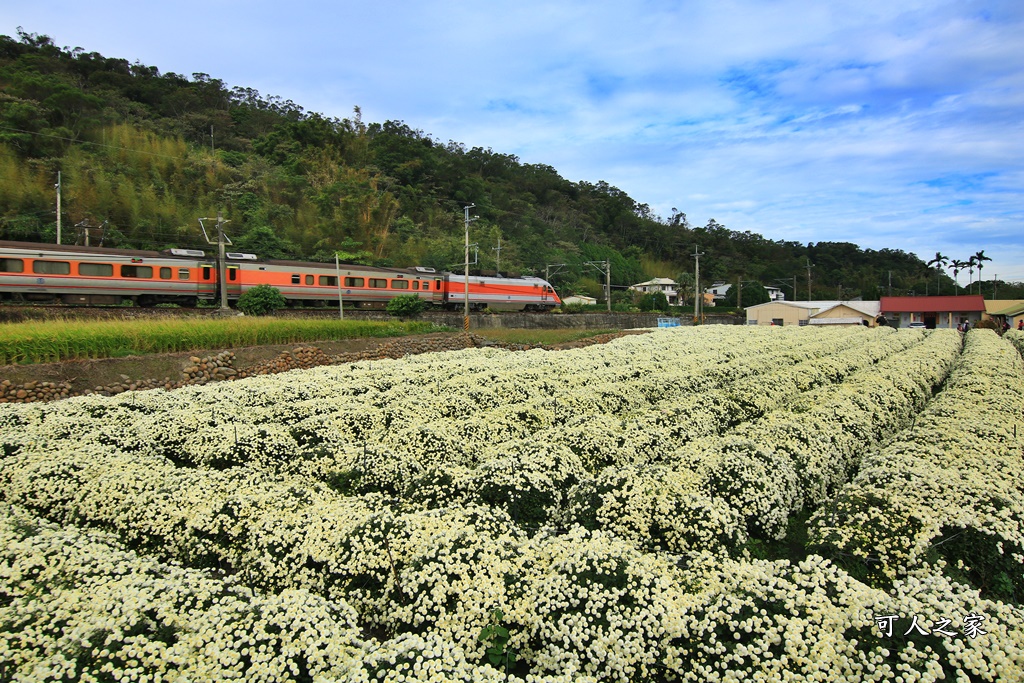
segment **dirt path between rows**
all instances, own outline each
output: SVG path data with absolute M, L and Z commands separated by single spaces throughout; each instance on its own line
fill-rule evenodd
M 441 333 L 384 338 L 358 338 L 346 340 L 244 347 L 227 350 L 217 349 L 94 360 L 80 360 L 41 364 L 0 366 L 0 403 L 48 400 L 93 392 L 116 394 L 126 390 L 162 387 L 175 388 L 185 383 L 200 384 L 220 379 L 222 375 L 213 376 L 219 366 L 229 367 L 230 376 L 269 374 L 295 368 L 337 363 L 400 357 L 411 354 L 451 350 L 459 348 L 493 346 L 515 351 L 536 348 L 557 350 L 605 343 L 617 337 L 644 331 L 625 331 L 617 333 L 600 335 L 562 344 L 533 347 L 526 345 L 495 342 L 479 336 L 459 333 Z

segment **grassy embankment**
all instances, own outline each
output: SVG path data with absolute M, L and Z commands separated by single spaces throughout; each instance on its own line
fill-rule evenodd
M 252 318 L 230 318 L 226 319 L 170 319 L 123 321 L 86 321 L 66 320 L 0 324 L 0 364 L 59 362 L 65 360 L 122 357 L 132 355 L 179 352 L 206 349 L 343 340 L 360 337 L 390 337 L 433 332 L 442 330 L 429 322 L 307 320 L 299 319 Z

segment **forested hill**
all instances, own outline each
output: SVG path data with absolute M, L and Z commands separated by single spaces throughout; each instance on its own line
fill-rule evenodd
M 77 224 L 106 225 L 105 245 L 150 248 L 205 246 L 197 219 L 224 213 L 236 250 L 277 257 L 331 260 L 338 250 L 349 260 L 386 265 L 454 268 L 463 262 L 463 205 L 474 203 L 471 240 L 479 244 L 480 269 L 505 271 L 543 275 L 548 264 L 563 264 L 551 278 L 563 293 L 599 291 L 597 271 L 585 262 L 611 259 L 613 285 L 626 285 L 657 276 L 691 278 L 694 247 L 700 245 L 702 279 L 779 281 L 790 298 L 795 275 L 798 298 L 807 298 L 807 262 L 811 264 L 813 298 L 846 297 L 874 298 L 892 282 L 894 293 L 935 291 L 937 273 L 915 256 L 896 250 L 867 251 L 848 243 L 799 244 L 732 230 L 712 220 L 705 226 L 691 226 L 682 210 L 665 219 L 606 182 L 568 182 L 551 166 L 522 163 L 513 155 L 438 140 L 402 122 L 367 123 L 356 110 L 351 118 L 337 119 L 306 111 L 296 103 L 227 84 L 202 72 L 185 76 L 75 48 L 60 48 L 48 36 L 19 32 L 17 39 L 0 35 L 0 239 L 54 241 L 56 229 L 54 186 L 61 172 L 63 242 L 74 243 Z M 943 274 L 938 281 L 945 293 L 952 293 L 953 281 Z

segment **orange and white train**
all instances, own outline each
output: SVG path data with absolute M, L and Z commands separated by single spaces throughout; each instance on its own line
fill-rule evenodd
M 202 301 L 216 302 L 220 299 L 219 263 L 202 250 L 170 249 L 163 252 L 5 241 L 0 241 L 0 301 L 53 302 L 82 305 L 117 305 L 130 301 L 142 307 L 171 302 L 188 308 Z M 225 287 L 229 301 L 235 301 L 247 290 L 262 283 L 277 288 L 291 305 L 338 305 L 339 294 L 349 307 L 382 308 L 392 297 L 414 294 L 435 307 L 461 310 L 465 303 L 465 276 L 421 267 L 404 269 L 342 264 L 338 270 L 333 264 L 261 259 L 252 254 L 227 253 Z M 472 310 L 550 310 L 562 303 L 549 283 L 534 277 L 509 278 L 469 276 L 469 303 Z

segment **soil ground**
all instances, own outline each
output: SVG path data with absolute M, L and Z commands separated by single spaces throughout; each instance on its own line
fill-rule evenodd
M 174 353 L 91 360 L 75 360 L 56 363 L 0 366 L 0 380 L 8 379 L 15 384 L 23 384 L 30 381 L 45 382 L 70 382 L 74 391 L 81 391 L 134 379 L 163 378 L 180 379 L 183 369 L 192 364 L 190 358 L 195 356 L 200 358 L 216 354 L 224 349 L 208 349 Z M 230 349 L 235 355 L 234 367 L 245 368 L 274 358 L 284 351 L 290 351 L 300 346 L 315 346 L 330 355 L 371 350 L 395 339 L 426 338 L 449 335 L 443 334 L 395 338 L 359 338 L 337 341 L 326 341 L 306 343 L 244 347 Z
M 74 393 L 134 380 L 169 378 L 173 380 L 181 379 L 183 369 L 193 364 L 189 358 L 214 355 L 224 349 L 207 349 L 175 353 L 92 360 L 79 360 L 42 364 L 0 366 L 0 381 L 9 379 L 12 384 L 24 384 L 28 382 L 69 382 Z M 393 342 L 413 340 L 425 340 L 457 336 L 462 333 L 435 333 L 433 334 L 383 338 L 358 338 L 336 341 L 328 341 L 233 348 L 235 368 L 241 370 L 275 358 L 284 351 L 290 351 L 298 347 L 315 347 L 330 355 L 345 353 L 371 351 Z M 545 347 L 551 349 L 573 348 L 610 340 L 619 334 L 579 340 Z

